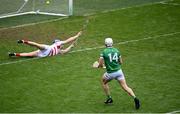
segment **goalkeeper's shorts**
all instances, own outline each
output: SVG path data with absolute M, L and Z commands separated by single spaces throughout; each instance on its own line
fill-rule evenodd
M 45 47 L 46 48 L 42 50 L 38 50 L 38 52 L 37 56 L 40 57 L 44 57 L 48 56 L 51 50 L 50 46 L 48 45 L 44 45 Z

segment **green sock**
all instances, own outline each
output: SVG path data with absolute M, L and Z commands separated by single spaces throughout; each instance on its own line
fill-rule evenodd
M 132 96 L 133 99 L 137 98 L 135 97 L 137 96 Z

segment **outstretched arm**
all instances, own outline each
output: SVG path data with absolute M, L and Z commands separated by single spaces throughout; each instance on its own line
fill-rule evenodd
M 62 43 L 64 44 L 70 43 L 76 40 L 82 33 L 82 31 L 81 31 L 76 34 L 76 35 L 69 38 Z
M 70 51 L 72 47 L 73 48 L 74 47 L 74 43 L 73 42 L 70 46 L 65 49 L 62 49 L 60 52 L 60 54 L 64 54 Z

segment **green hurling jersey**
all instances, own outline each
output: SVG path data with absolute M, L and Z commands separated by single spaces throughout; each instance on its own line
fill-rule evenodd
M 109 48 L 104 49 L 102 53 L 101 52 L 101 57 L 103 57 L 107 72 L 110 73 L 112 73 L 119 70 L 121 67 L 119 62 L 120 60 L 119 56 L 120 58 L 120 53 L 117 49 L 112 47 L 107 47 Z

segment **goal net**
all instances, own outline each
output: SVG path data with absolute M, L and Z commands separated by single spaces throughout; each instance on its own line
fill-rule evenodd
M 0 18 L 4 18 L 9 17 L 22 15 L 29 14 L 41 14 L 50 15 L 63 16 L 67 16 L 72 15 L 73 9 L 73 0 L 1 0 L 0 9 Z

